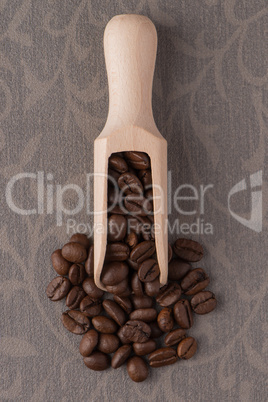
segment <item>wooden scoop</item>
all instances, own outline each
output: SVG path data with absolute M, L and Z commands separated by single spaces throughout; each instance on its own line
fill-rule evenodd
M 167 282 L 168 266 L 167 200 L 167 143 L 158 130 L 153 117 L 151 100 L 152 94 L 152 85 L 157 46 L 157 34 L 154 24 L 146 16 L 126 14 L 113 17 L 107 25 L 104 34 L 104 49 L 109 88 L 109 111 L 107 121 L 103 130 L 94 143 L 94 279 L 97 286 L 102 289 L 107 290 L 101 281 L 101 274 L 105 257 L 107 237 L 107 187 L 108 159 L 112 153 L 124 151 L 138 151 L 147 153 L 151 160 L 152 178 L 153 184 L 155 237 L 156 249 L 160 272 L 160 282 L 162 286 Z

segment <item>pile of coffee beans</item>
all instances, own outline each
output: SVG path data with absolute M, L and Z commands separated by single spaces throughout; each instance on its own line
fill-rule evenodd
M 158 367 L 173 364 L 179 359 L 187 360 L 193 356 L 197 349 L 197 341 L 185 332 L 193 326 L 194 314 L 207 314 L 216 308 L 216 298 L 212 292 L 204 289 L 209 285 L 209 277 L 202 268 L 192 268 L 191 263 L 199 262 L 203 256 L 203 247 L 194 240 L 179 238 L 168 250 L 168 283 L 160 288 L 159 272 L 154 239 L 153 210 L 153 195 L 150 160 L 146 154 L 138 152 L 126 152 L 112 155 L 109 160 L 108 207 L 108 231 L 106 255 L 101 278 L 108 292 L 104 292 L 94 284 L 93 243 L 83 234 L 74 234 L 62 248 L 53 252 L 51 257 L 53 266 L 58 275 L 49 284 L 46 291 L 48 297 L 54 302 L 66 298 L 67 311 L 62 314 L 62 322 L 65 328 L 74 334 L 83 335 L 79 348 L 85 364 L 90 369 L 99 371 L 104 370 L 111 366 L 116 369 L 126 362 L 128 374 L 133 381 L 138 382 L 144 381 L 149 373 L 149 366 Z

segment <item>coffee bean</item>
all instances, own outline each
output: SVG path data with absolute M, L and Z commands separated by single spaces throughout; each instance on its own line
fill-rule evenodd
M 186 332 L 184 329 L 178 328 L 180 329 L 176 329 L 168 333 L 165 338 L 165 342 L 166 346 L 172 346 L 178 343 L 183 339 L 186 337 Z
M 106 287 L 107 291 L 115 295 L 124 296 L 129 296 L 131 293 L 131 291 L 128 285 L 128 279 L 126 278 L 122 280 L 122 281 L 115 285 L 106 285 Z
M 150 282 L 146 282 L 144 283 L 144 287 L 145 291 L 148 296 L 155 296 L 159 293 L 160 287 L 160 285 L 159 278 L 154 279 L 156 280 Z
M 95 329 L 100 332 L 109 334 L 114 333 L 117 331 L 117 324 L 111 319 L 104 316 L 96 316 L 92 319 L 92 323 Z
M 79 346 L 79 350 L 80 354 L 84 357 L 89 356 L 93 351 L 96 346 L 97 346 L 98 342 L 98 334 L 96 330 L 92 329 L 87 332 L 86 332 L 81 341 Z
M 180 299 L 181 293 L 181 289 L 178 283 L 169 283 L 160 289 L 160 291 L 157 296 L 156 300 L 159 305 L 163 307 L 167 307 L 175 303 Z
M 137 176 L 132 173 L 128 172 L 126 172 L 121 175 L 118 180 L 118 185 L 122 192 L 123 192 L 127 195 L 132 194 L 142 194 L 143 192 L 143 188 L 142 184 L 138 178 Z
M 191 337 L 187 337 L 180 342 L 177 348 L 177 353 L 179 357 L 180 358 L 186 360 L 191 358 L 196 352 L 197 348 L 197 344 L 195 339 Z
M 130 151 L 126 151 L 128 152 L 124 152 L 124 156 L 127 160 L 128 164 L 135 169 L 139 170 L 144 169 L 148 169 L 150 166 L 150 160 L 147 154 L 142 152 Z
M 157 322 L 160 329 L 164 332 L 168 332 L 172 330 L 174 325 L 174 322 L 172 314 L 172 309 L 166 307 L 160 311 L 157 318 Z
M 131 353 L 132 349 L 131 345 L 123 345 L 117 350 L 113 356 L 111 363 L 111 366 L 115 369 L 116 369 L 123 365 L 126 360 L 127 360 Z
M 116 204 L 117 205 L 109 205 L 107 209 L 107 212 L 110 214 L 122 215 L 126 215 L 128 212 L 125 208 L 123 204 L 121 202 L 120 205 Z
M 128 297 L 124 297 L 116 295 L 114 295 L 113 298 L 116 303 L 128 314 L 132 311 L 132 304 L 129 298 Z
M 189 272 L 183 279 L 181 283 L 181 287 L 184 294 L 188 295 L 192 295 L 197 293 L 204 289 L 209 283 L 209 278 L 202 268 L 198 268 Z
M 118 179 L 120 176 L 122 174 L 113 169 L 108 167 L 108 175 L 107 182 L 108 180 L 108 185 L 112 184 L 113 185 L 117 184 Z M 115 184 L 114 182 L 115 180 Z
M 139 309 L 150 308 L 153 306 L 153 300 L 151 297 L 144 295 L 142 296 L 132 295 L 132 302 L 135 309 Z
M 73 285 L 77 285 L 81 284 L 84 280 L 86 276 L 86 272 L 84 266 L 81 264 L 75 264 L 71 265 L 68 276 L 70 281 Z
M 86 294 L 82 288 L 78 286 L 74 286 L 69 292 L 66 298 L 66 306 L 71 310 L 73 310 L 79 307 L 80 303 L 86 295 Z
M 107 354 L 112 353 L 114 353 L 119 347 L 120 342 L 118 337 L 116 335 L 112 334 L 101 333 L 99 337 L 98 347 L 97 345 L 98 350 L 102 352 Z
M 58 274 L 63 276 L 68 274 L 70 268 L 72 264 L 64 258 L 63 258 L 61 249 L 58 249 L 53 252 L 51 256 L 51 259 L 53 267 Z
M 152 259 L 147 259 L 141 263 L 138 271 L 138 275 L 139 279 L 143 282 L 150 282 L 156 279 L 160 273 L 158 264 L 156 260 Z
M 150 338 L 158 338 L 162 336 L 163 334 L 163 333 L 159 327 L 157 321 L 152 321 L 154 322 L 150 322 L 149 325 L 151 329 L 151 333 Z
M 80 263 L 84 262 L 87 258 L 87 251 L 85 247 L 81 244 L 76 242 L 70 242 L 66 244 L 65 244 L 62 249 L 62 256 L 68 261 L 75 263 Z
M 103 307 L 104 309 L 107 313 L 119 326 L 123 326 L 127 320 L 127 317 L 123 309 L 114 301 L 107 299 L 103 301 Z
M 214 293 L 213 293 L 209 291 L 202 291 L 196 294 L 195 294 L 191 300 L 191 306 L 194 312 L 198 314 L 206 314 L 214 310 L 217 304 L 217 301 L 215 297 Z
M 70 242 L 74 242 L 79 243 L 85 247 L 87 250 L 90 246 L 90 241 L 86 235 L 84 234 L 78 233 L 76 233 L 72 235 L 69 241 Z
M 128 166 L 126 162 L 122 157 L 114 155 L 111 155 L 109 159 L 109 167 L 114 170 L 122 174 L 128 171 Z
M 138 215 L 145 216 L 151 214 L 153 209 L 153 206 L 151 202 L 141 194 L 130 194 L 125 197 L 124 202 L 125 207 L 133 216 Z
M 189 302 L 185 299 L 180 299 L 174 306 L 174 316 L 175 320 L 180 327 L 185 329 L 189 329 L 193 324 L 193 318 Z
M 110 262 L 115 261 L 124 261 L 128 259 L 129 255 L 129 247 L 125 244 L 120 242 L 117 242 L 113 243 L 107 244 L 105 260 Z
M 53 301 L 58 301 L 64 298 L 68 293 L 71 287 L 71 283 L 70 283 L 69 279 L 61 276 L 57 276 L 59 277 L 56 277 L 51 281 L 47 287 L 46 292 L 48 298 Z
M 108 205 L 110 206 L 114 206 L 120 202 L 120 193 L 118 187 L 112 183 L 109 182 L 108 185 L 108 197 L 107 195 L 108 201 Z M 111 212 L 110 209 L 109 212 Z
M 121 328 L 117 331 L 117 336 L 118 336 L 120 340 L 123 345 L 128 344 L 132 343 L 131 342 L 131 340 L 130 340 L 124 335 L 124 331 L 123 327 L 119 327 Z
M 123 262 L 111 262 L 104 264 L 104 266 L 102 272 L 101 279 L 104 285 L 116 285 L 124 279 L 127 278 L 129 269 L 127 264 Z
M 62 314 L 62 322 L 65 328 L 71 332 L 75 334 L 81 335 L 88 331 L 90 327 L 90 323 L 89 318 L 79 311 L 75 310 L 68 310 Z
M 151 367 L 160 367 L 173 364 L 177 361 L 178 358 L 175 350 L 169 347 L 165 347 L 158 349 L 153 352 L 149 355 L 149 363 Z
M 103 353 L 99 351 L 95 351 L 89 356 L 84 358 L 83 360 L 86 366 L 91 369 L 95 371 L 102 371 L 106 369 L 110 366 L 110 359 L 109 355 Z
M 136 245 L 131 252 L 130 254 L 130 258 L 131 260 L 140 264 L 144 261 L 152 256 L 155 252 L 155 242 L 151 241 L 144 241 Z
M 83 281 L 82 286 L 84 290 L 91 298 L 98 299 L 102 297 L 104 293 L 102 290 L 97 287 L 94 281 L 94 278 L 87 278 Z
M 143 288 L 142 283 L 139 278 L 137 273 L 135 271 L 132 275 L 131 282 L 131 286 L 132 290 L 136 296 L 143 296 Z
M 141 343 L 145 342 L 149 339 L 151 332 L 149 325 L 141 321 L 135 320 L 130 320 L 126 322 L 126 323 L 122 328 L 122 333 L 124 337 L 128 340 L 132 342 L 137 342 Z
M 136 215 L 135 217 L 130 215 L 131 216 L 127 216 L 128 230 L 128 232 L 132 231 L 136 233 L 138 235 L 142 235 L 144 241 L 154 240 L 154 236 L 152 230 L 152 224 L 149 218 L 148 217 Z
M 168 245 L 168 262 L 169 264 L 172 259 L 173 255 L 173 253 L 172 247 L 169 243 Z M 170 279 L 172 279 L 171 277 Z
M 136 356 L 132 356 L 134 357 L 129 358 L 127 364 L 127 371 L 130 378 L 135 382 L 140 382 L 144 381 L 148 377 L 149 371 L 148 367 L 144 360 L 140 357 Z
M 123 240 L 126 235 L 127 229 L 127 221 L 123 215 L 118 215 L 114 214 L 109 217 L 108 222 L 108 241 L 117 242 Z
M 143 356 L 153 352 L 156 348 L 156 342 L 153 340 L 151 339 L 144 343 L 139 343 L 137 342 L 133 343 L 133 349 L 136 355 L 141 356 Z
M 131 312 L 129 316 L 130 320 L 139 320 L 145 322 L 150 322 L 154 321 L 157 317 L 157 312 L 155 309 L 151 308 L 140 308 L 142 309 L 138 309 Z
M 143 169 L 138 171 L 138 176 L 143 185 L 145 189 L 151 187 L 152 185 L 152 175 L 150 169 Z
M 188 239 L 180 238 L 178 239 L 177 239 L 173 247 L 173 249 L 176 255 L 181 258 L 187 261 L 194 262 L 200 261 L 202 259 L 204 252 L 203 253 L 203 248 L 198 242 Z
M 95 246 L 91 245 L 88 252 L 88 257 L 85 263 L 85 268 L 86 272 L 90 278 L 94 276 L 94 247 Z
M 187 262 L 179 258 L 178 258 L 171 261 L 168 266 L 168 278 L 171 280 L 175 280 L 179 281 L 180 280 L 190 271 L 191 267 L 191 265 Z
M 95 299 L 89 296 L 85 296 L 87 297 L 84 297 L 80 304 L 80 311 L 84 314 L 89 317 L 95 317 L 95 316 L 100 314 L 102 310 L 102 303 L 100 299 Z
M 126 261 L 129 267 L 136 271 L 138 271 L 139 267 L 139 264 L 133 261 L 128 258 Z
M 138 243 L 138 237 L 136 233 L 132 232 L 130 232 L 127 236 L 125 240 L 125 242 L 129 247 L 132 250 Z

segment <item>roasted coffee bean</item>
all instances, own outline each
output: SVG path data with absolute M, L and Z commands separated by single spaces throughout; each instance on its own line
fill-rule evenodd
M 168 263 L 170 263 L 172 259 L 173 255 L 173 252 L 172 247 L 169 243 L 168 245 Z M 171 277 L 170 279 L 172 279 Z
M 79 243 L 85 247 L 87 250 L 90 246 L 90 241 L 86 235 L 84 234 L 78 233 L 76 233 L 72 235 L 69 241 L 70 242 L 74 242 Z
M 153 192 L 152 188 L 150 188 L 146 190 L 145 193 L 145 197 L 151 201 L 153 201 Z
M 118 242 L 124 239 L 126 235 L 127 229 L 127 221 L 123 215 L 118 215 L 114 214 L 109 217 L 108 222 L 108 241 L 114 242 Z
M 87 278 L 83 281 L 82 286 L 84 290 L 91 298 L 98 299 L 102 297 L 104 293 L 102 290 L 97 287 L 94 281 L 94 278 Z
M 203 247 L 198 242 L 188 239 L 181 238 L 177 239 L 173 247 L 173 249 L 176 255 L 181 258 L 187 261 L 192 262 L 196 262 L 201 260 L 203 256 L 204 252 L 203 251 Z
M 95 299 L 89 296 L 85 296 L 87 297 L 84 297 L 80 304 L 80 311 L 84 314 L 89 317 L 94 317 L 100 314 L 102 310 L 102 301 L 99 299 Z
M 128 297 L 124 297 L 116 295 L 114 295 L 113 298 L 116 303 L 128 314 L 132 311 L 132 304 L 129 298 Z
M 139 278 L 137 273 L 135 271 L 132 275 L 131 282 L 131 286 L 132 290 L 136 296 L 143 296 L 143 287 L 142 283 Z
M 56 277 L 51 281 L 47 287 L 46 292 L 48 298 L 53 301 L 57 301 L 63 299 L 68 293 L 71 287 L 71 283 L 70 283 L 69 279 L 61 276 L 57 276 L 59 277 Z
M 104 264 L 104 266 L 102 272 L 101 279 L 104 285 L 116 285 L 123 280 L 128 276 L 129 269 L 127 264 L 123 262 L 111 262 Z
M 142 194 L 143 192 L 143 188 L 142 184 L 138 178 L 137 176 L 132 173 L 128 172 L 126 172 L 121 175 L 118 180 L 118 185 L 121 190 L 127 195 L 132 194 Z
M 88 331 L 90 327 L 90 323 L 89 318 L 79 311 L 75 310 L 69 310 L 65 312 L 64 312 L 61 317 L 62 321 L 63 324 L 66 329 L 75 334 L 81 335 Z
M 75 263 L 80 263 L 84 262 L 87 258 L 87 251 L 85 247 L 82 244 L 74 242 L 70 242 L 66 244 L 65 244 L 62 249 L 62 256 L 68 261 Z
M 111 185 L 116 185 L 119 177 L 120 177 L 121 173 L 120 173 L 115 170 L 108 167 L 108 185 L 113 184 Z
M 178 358 L 175 350 L 169 347 L 165 347 L 158 349 L 153 352 L 149 355 L 149 363 L 151 367 L 160 367 L 173 364 L 177 361 Z
M 172 314 L 172 309 L 170 308 L 163 308 L 159 313 L 157 318 L 157 322 L 160 329 L 164 332 L 168 332 L 172 330 L 174 325 L 174 320 Z
M 136 271 L 138 271 L 139 267 L 139 264 L 131 260 L 130 259 L 129 257 L 126 261 L 129 267 Z
M 129 247 L 125 244 L 120 242 L 117 242 L 113 243 L 107 244 L 105 260 L 110 262 L 115 261 L 124 261 L 128 259 L 129 255 Z
M 120 192 L 116 184 L 115 186 L 114 183 L 109 182 L 108 185 L 108 197 L 107 195 L 108 201 L 108 205 L 110 206 L 114 206 L 120 202 Z
M 143 185 L 145 189 L 151 187 L 152 185 L 152 175 L 150 169 L 143 169 L 138 171 L 138 176 Z
M 190 271 L 191 267 L 191 265 L 187 262 L 179 258 L 178 258 L 171 261 L 168 266 L 168 278 L 171 280 L 175 280 L 179 281 L 180 280 Z
M 127 316 L 122 308 L 114 301 L 107 299 L 103 301 L 103 307 L 104 309 L 107 313 L 119 326 L 123 326 L 127 320 Z
M 185 329 L 189 329 L 193 324 L 193 318 L 189 302 L 185 299 L 180 299 L 174 306 L 174 316 L 175 320 L 180 327 Z
M 154 240 L 154 236 L 152 230 L 152 224 L 149 218 L 144 216 L 138 216 L 140 215 L 133 216 L 129 215 L 131 216 L 127 216 L 128 228 L 128 232 L 132 231 L 136 233 L 138 235 L 142 235 L 142 236 L 145 241 Z
M 153 340 L 151 339 L 144 343 L 139 343 L 137 342 L 133 343 L 133 349 L 135 354 L 139 356 L 143 356 L 153 352 L 156 348 L 156 342 Z
M 91 369 L 97 371 L 102 371 L 106 369 L 110 366 L 110 359 L 109 355 L 103 353 L 99 351 L 95 351 L 89 356 L 84 358 L 83 360 L 86 366 Z
M 209 283 L 209 278 L 202 268 L 198 268 L 189 272 L 183 279 L 181 283 L 181 287 L 184 294 L 189 295 L 193 295 L 197 293 L 206 288 L 206 287 Z
M 153 281 L 149 282 L 145 282 L 144 284 L 144 288 L 147 295 L 153 297 L 151 296 L 156 296 L 159 292 L 160 288 L 160 285 L 159 278 L 157 278 Z
M 109 167 L 114 170 L 122 174 L 128 171 L 128 166 L 126 162 L 122 157 L 115 155 L 111 155 L 109 159 Z
M 98 350 L 102 352 L 107 354 L 112 353 L 114 353 L 119 347 L 120 342 L 118 337 L 116 335 L 112 334 L 101 333 L 99 337 L 98 347 L 97 345 Z
M 144 261 L 152 256 L 155 252 L 155 242 L 153 241 L 143 241 L 135 246 L 131 252 L 130 255 L 130 259 L 135 262 L 139 264 L 140 264 Z
M 147 169 L 150 168 L 150 161 L 149 157 L 146 153 L 133 151 L 126 151 L 128 152 L 124 152 L 124 156 L 126 159 L 129 165 L 135 169 L 139 170 L 143 169 Z
M 90 355 L 93 351 L 96 346 L 97 346 L 99 337 L 97 331 L 93 329 L 91 329 L 84 335 L 80 343 L 79 350 L 80 354 L 84 357 L 86 357 Z
M 132 295 L 132 302 L 135 309 L 140 309 L 151 308 L 153 305 L 153 299 L 150 297 L 145 295 L 141 296 Z
M 132 343 L 130 342 L 132 341 L 128 339 L 124 334 L 123 326 L 122 328 L 121 326 L 117 333 L 117 337 L 118 336 L 120 340 L 123 345 L 128 344 Z
M 181 293 L 181 289 L 179 284 L 175 283 L 169 283 L 160 289 L 160 291 L 157 296 L 156 300 L 159 305 L 163 307 L 167 307 L 175 303 L 180 299 Z
M 70 281 L 73 285 L 77 285 L 81 284 L 84 280 L 86 276 L 86 272 L 84 266 L 81 264 L 73 264 L 70 268 L 68 276 Z
M 130 320 L 139 320 L 145 322 L 150 322 L 154 321 L 157 317 L 157 312 L 155 309 L 151 308 L 140 308 L 142 309 L 138 309 L 131 312 L 129 316 Z
M 148 377 L 149 371 L 148 367 L 144 360 L 140 357 L 136 356 L 132 356 L 134 357 L 129 358 L 127 364 L 127 371 L 130 378 L 135 382 L 140 382 L 144 381 Z
M 111 319 L 104 316 L 96 316 L 92 319 L 92 323 L 95 329 L 100 332 L 103 333 L 109 334 L 114 333 L 117 331 L 117 324 Z
M 128 279 L 126 278 L 122 280 L 122 281 L 115 285 L 106 285 L 106 287 L 107 291 L 115 295 L 128 296 L 131 294 L 131 291 L 128 285 Z
M 63 258 L 61 249 L 58 249 L 53 252 L 51 256 L 51 259 L 53 267 L 58 274 L 63 276 L 68 274 L 70 268 L 72 264 L 64 258 Z
M 135 320 L 130 320 L 126 322 L 126 323 L 122 328 L 122 333 L 124 337 L 128 340 L 132 342 L 137 342 L 141 343 L 145 342 L 149 339 L 151 332 L 149 325 L 141 321 Z
M 111 366 L 115 369 L 116 369 L 123 365 L 126 360 L 127 360 L 131 353 L 132 349 L 131 345 L 123 345 L 117 350 L 113 356 L 111 363 Z
M 66 298 L 66 306 L 71 310 L 73 310 L 79 307 L 80 303 L 86 295 L 86 294 L 82 288 L 78 286 L 74 286 L 69 292 Z
M 85 268 L 86 272 L 90 278 L 94 276 L 94 247 L 95 246 L 91 245 L 88 252 L 88 257 L 85 263 Z
M 108 206 L 107 212 L 110 214 L 123 215 L 125 215 L 129 212 L 125 209 L 124 204 L 123 206 L 120 202 L 121 205 L 115 204 L 117 205 L 112 205 Z
M 197 345 L 196 340 L 192 337 L 187 337 L 180 342 L 177 348 L 177 353 L 179 357 L 180 358 L 185 360 L 189 359 L 195 354 L 197 349 Z
M 214 293 L 213 293 L 209 291 L 202 291 L 193 296 L 190 303 L 192 308 L 195 313 L 200 314 L 206 314 L 214 310 L 217 304 L 217 301 L 215 297 Z
M 160 273 L 158 264 L 156 260 L 152 259 L 147 259 L 141 263 L 138 272 L 138 276 L 141 282 L 150 282 L 156 279 Z
M 151 329 L 151 333 L 150 338 L 158 338 L 162 336 L 163 334 L 163 333 L 159 327 L 157 321 L 152 321 L 154 322 L 150 322 L 149 325 Z
M 141 194 L 130 194 L 125 197 L 124 202 L 125 207 L 129 213 L 130 213 L 135 216 L 136 215 L 146 216 L 152 213 L 153 207 L 151 202 Z
M 165 342 L 166 346 L 172 346 L 178 343 L 183 339 L 186 337 L 186 332 L 184 329 L 178 328 L 180 329 L 176 329 L 168 333 L 165 338 Z
M 125 242 L 129 247 L 132 250 L 138 243 L 138 237 L 136 233 L 132 232 L 130 232 L 127 236 L 125 240 Z

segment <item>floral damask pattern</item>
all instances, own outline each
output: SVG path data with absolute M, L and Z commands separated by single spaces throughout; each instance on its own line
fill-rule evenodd
M 0 399 L 22 401 L 180 401 L 266 401 L 267 369 L 267 271 L 266 267 L 268 214 L 266 165 L 267 160 L 268 106 L 268 10 L 266 0 L 173 0 L 101 1 L 85 0 L 0 0 L 0 139 L 1 164 L 0 168 L 1 200 L 0 244 L 1 266 L 0 298 L 1 302 L 0 341 L 1 364 Z M 155 23 L 158 33 L 158 50 L 153 92 L 153 107 L 157 125 L 169 143 L 169 166 L 172 176 L 172 192 L 179 184 L 188 183 L 196 186 L 212 184 L 214 189 L 207 194 L 203 219 L 213 224 L 214 235 L 192 235 L 205 246 L 204 267 L 211 277 L 213 288 L 219 300 L 218 307 L 209 317 L 198 317 L 191 333 L 198 341 L 199 351 L 191 361 L 151 371 L 149 380 L 140 384 L 131 383 L 124 368 L 100 373 L 90 372 L 83 364 L 78 352 L 79 339 L 65 331 L 59 318 L 65 303 L 50 304 L 45 295 L 45 286 L 54 276 L 50 263 L 50 253 L 67 241 L 66 224 L 68 216 L 63 216 L 63 226 L 57 226 L 55 209 L 48 215 L 45 202 L 44 213 L 22 216 L 11 210 L 6 201 L 6 187 L 12 177 L 22 172 L 44 172 L 45 184 L 64 185 L 74 183 L 87 192 L 86 173 L 93 172 L 93 142 L 105 123 L 108 107 L 108 92 L 102 41 L 104 28 L 111 16 L 123 13 L 145 14 Z M 256 233 L 233 219 L 228 209 L 227 194 L 235 184 L 259 170 L 263 172 L 262 232 Z M 14 186 L 14 202 L 22 208 L 34 208 L 38 202 L 36 182 L 31 180 Z M 84 207 L 75 217 L 77 222 L 93 222 Z M 239 198 L 235 204 L 236 212 L 245 216 L 248 211 Z M 191 224 L 199 213 L 180 217 L 182 221 Z M 69 207 L 76 201 L 71 193 L 65 201 Z M 171 211 L 170 222 L 177 218 L 176 212 Z M 88 198 L 92 203 L 92 186 Z

